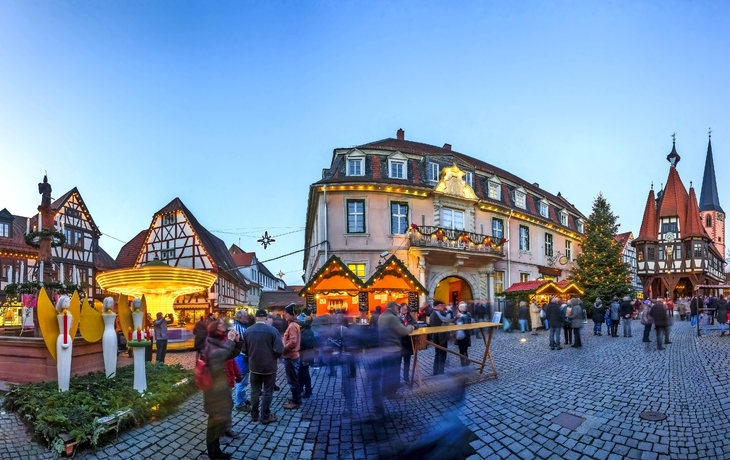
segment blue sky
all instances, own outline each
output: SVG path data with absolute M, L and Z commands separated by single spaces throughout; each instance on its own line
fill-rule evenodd
M 473 2 L 387 1 L 196 2 L 174 1 L 0 1 L 0 207 L 19 215 L 31 215 L 40 201 L 36 186 L 47 170 L 56 197 L 77 186 L 104 235 L 100 243 L 113 257 L 134 234 L 148 226 L 153 213 L 178 196 L 205 226 L 226 241 L 256 251 L 262 261 L 302 249 L 308 187 L 330 163 L 332 150 L 394 136 L 397 128 L 405 129 L 406 139 L 438 145 L 449 142 L 454 149 L 501 167 L 555 194 L 559 191 L 588 216 L 595 195 L 602 191 L 620 218 L 621 230 L 637 234 L 649 187 L 666 181 L 672 132 L 677 132 L 678 170 L 687 188 L 692 180 L 699 195 L 709 127 L 713 128 L 713 147 L 721 204 L 730 209 L 730 188 L 723 175 L 730 165 L 730 123 L 728 73 L 730 5 L 726 2 L 554 1 Z M 284 271 L 289 284 L 301 283 L 302 253 L 267 263 L 272 272 Z M 255 240 L 266 230 L 280 238 L 265 251 Z

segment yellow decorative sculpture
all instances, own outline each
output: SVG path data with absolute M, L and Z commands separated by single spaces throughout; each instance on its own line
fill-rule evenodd
M 56 352 L 56 339 L 60 333 L 57 318 L 57 312 L 53 303 L 50 299 L 45 289 L 41 287 L 39 294 L 37 305 L 39 326 L 41 330 L 43 338 L 48 350 L 55 361 L 57 359 Z
M 88 342 L 98 342 L 102 337 L 104 330 L 104 322 L 101 313 L 90 306 L 88 302 L 88 298 L 86 298 L 81 306 L 80 325 L 79 325 L 82 337 Z
M 132 314 L 128 301 L 128 297 L 124 294 L 120 294 L 118 302 L 118 316 L 120 324 L 121 329 L 123 333 L 126 337 L 129 330 L 133 327 L 133 323 Z

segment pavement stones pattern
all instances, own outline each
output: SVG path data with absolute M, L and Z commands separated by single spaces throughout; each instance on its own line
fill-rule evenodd
M 390 458 L 420 438 L 427 436 L 454 415 L 477 436 L 470 444 L 476 453 L 468 458 L 511 459 L 730 459 L 730 422 L 724 408 L 730 409 L 730 388 L 726 385 L 730 358 L 730 336 L 721 337 L 716 330 L 699 338 L 687 322 L 676 322 L 669 335 L 672 342 L 664 351 L 656 351 L 656 343 L 641 343 L 642 324 L 633 321 L 633 338 L 592 336 L 592 321 L 583 330 L 583 347 L 550 351 L 547 335 L 495 332 L 492 349 L 499 375 L 498 379 L 487 379 L 470 372 L 463 401 L 455 383 L 460 368 L 456 356 L 448 357 L 447 377 L 429 378 L 433 348 L 421 353 L 421 372 L 427 382 L 423 389 L 400 388 L 401 401 L 386 401 L 386 418 L 373 420 L 367 376 L 372 359 L 366 352 L 360 359 L 357 378 L 342 377 L 342 369 L 332 378 L 326 368 L 313 371 L 314 394 L 299 410 L 285 411 L 281 407 L 289 394 L 282 368 L 276 380 L 282 391 L 275 394 L 272 410 L 280 419 L 269 426 L 251 422 L 247 413 L 233 412 L 233 428 L 242 435 L 223 446 L 236 459 L 339 459 Z M 188 400 L 172 415 L 121 434 L 96 451 L 81 447 L 74 459 L 204 459 L 206 415 L 202 410 L 202 396 L 198 394 Z M 53 458 L 45 448 L 29 440 L 24 428 L 14 414 L 0 413 L 0 459 L 38 459 Z M 563 412 L 586 419 L 574 431 L 551 422 Z M 168 363 L 180 362 L 187 367 L 193 367 L 193 353 L 168 353 Z M 638 415 L 649 410 L 668 414 L 663 421 L 642 420 Z M 473 340 L 472 357 L 481 354 L 481 340 Z M 352 413 L 347 413 L 346 395 L 352 395 Z

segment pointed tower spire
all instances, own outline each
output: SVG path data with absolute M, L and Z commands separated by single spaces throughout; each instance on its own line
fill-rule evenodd
M 658 229 L 657 222 L 657 208 L 655 196 L 653 188 L 649 192 L 638 237 L 633 241 L 640 242 L 638 241 L 656 242 L 657 240 Z
M 711 241 L 711 239 L 706 232 L 702 224 L 702 221 L 698 207 L 694 188 L 690 185 L 687 209 L 687 214 L 686 219 L 683 221 L 682 238 L 691 237 L 701 237 Z
M 699 211 L 715 211 L 724 212 L 720 206 L 715 174 L 714 165 L 711 142 L 711 130 L 710 130 L 703 178 L 700 195 L 699 206 Z

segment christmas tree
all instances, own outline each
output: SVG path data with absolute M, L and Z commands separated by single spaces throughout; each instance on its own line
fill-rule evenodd
M 588 217 L 585 227 L 585 238 L 581 246 L 582 251 L 577 260 L 577 265 L 573 279 L 584 292 L 585 305 L 592 306 L 596 298 L 600 298 L 606 306 L 615 295 L 621 297 L 633 294 L 633 289 L 629 281 L 630 271 L 628 266 L 622 261 L 622 245 L 615 238 L 619 224 L 616 223 L 618 218 L 611 210 L 610 205 L 600 192 L 593 203 L 592 214 Z

